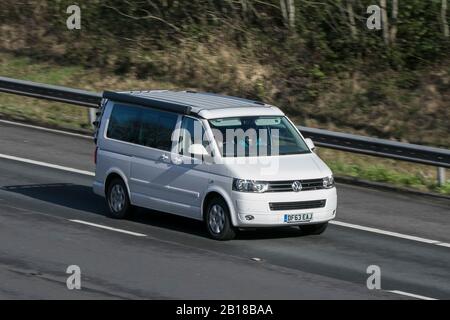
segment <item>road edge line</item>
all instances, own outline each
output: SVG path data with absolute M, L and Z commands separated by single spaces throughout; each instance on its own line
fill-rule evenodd
M 85 135 L 80 133 L 78 133 L 62 130 L 49 128 L 30 124 L 13 121 L 2 119 L 0 119 L 0 123 L 1 123 L 23 127 L 34 129 L 48 132 L 61 134 L 71 136 L 77 137 L 85 139 L 93 139 L 93 137 L 89 135 Z
M 9 155 L 3 154 L 0 153 L 0 158 L 31 164 L 45 167 L 55 169 L 61 170 L 69 172 L 76 173 L 89 176 L 95 176 L 95 173 L 93 172 L 77 169 L 59 165 L 52 164 L 45 162 L 28 159 Z
M 380 234 L 398 238 L 429 244 L 441 246 L 446 247 L 450 247 L 450 243 L 446 243 L 441 241 L 424 238 L 416 236 L 409 235 L 385 230 L 376 228 L 363 226 L 340 221 L 333 220 L 328 223 L 335 225 L 365 231 Z

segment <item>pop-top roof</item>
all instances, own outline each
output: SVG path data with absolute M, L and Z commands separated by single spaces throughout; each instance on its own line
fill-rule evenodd
M 261 102 L 235 97 L 209 93 L 199 93 L 190 91 L 151 90 L 153 91 L 139 91 L 117 92 L 104 91 L 103 98 L 119 102 L 129 103 L 151 107 L 176 112 L 188 114 L 193 113 L 197 114 L 203 110 L 212 110 L 234 108 L 256 107 L 271 108 L 271 106 Z

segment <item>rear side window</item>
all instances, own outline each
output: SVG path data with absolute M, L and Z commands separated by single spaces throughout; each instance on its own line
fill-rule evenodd
M 142 114 L 142 125 L 139 134 L 139 144 L 146 146 L 163 150 L 170 151 L 172 146 L 172 134 L 175 129 L 178 117 L 178 114 L 171 113 L 150 109 L 143 109 Z
M 124 105 L 119 105 L 115 104 L 109 122 L 107 133 L 107 137 L 113 139 L 119 140 L 132 143 L 138 143 L 138 136 L 139 130 L 141 125 L 140 118 L 141 109 L 137 107 L 133 107 Z
M 170 151 L 172 146 L 172 134 L 175 129 L 178 117 L 177 114 L 145 108 L 116 104 L 113 108 L 107 132 L 107 137 L 109 138 L 137 144 L 158 149 Z

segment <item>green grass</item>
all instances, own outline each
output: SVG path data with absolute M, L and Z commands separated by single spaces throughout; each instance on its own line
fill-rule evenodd
M 334 162 L 328 162 L 328 164 L 333 171 L 338 175 L 343 175 L 378 182 L 385 182 L 401 186 L 419 189 L 428 189 L 438 191 L 442 188 L 442 192 L 445 192 L 445 189 L 450 187 L 449 183 L 439 188 L 436 183 L 432 180 L 419 173 L 411 174 L 398 172 L 381 165 L 374 165 L 362 166 L 354 164 L 348 164 L 336 161 Z
M 68 129 L 87 131 L 91 130 L 88 119 L 88 109 L 71 106 L 64 104 L 6 94 L 0 94 L 0 117 L 21 121 L 25 121 Z M 74 67 L 55 67 L 45 63 L 37 64 L 32 62 L 30 59 L 22 57 L 15 57 L 5 54 L 0 54 L 0 74 L 3 76 L 16 78 L 51 84 L 68 85 L 75 83 L 83 76 L 83 72 L 82 68 Z
M 64 66 L 59 66 L 57 67 L 44 63 L 37 64 L 27 57 L 14 57 L 10 55 L 1 54 L 0 59 L 3 62 L 0 67 L 0 74 L 7 76 L 14 76 L 17 78 L 25 79 L 37 82 L 42 82 L 60 84 L 69 82 L 75 78 L 78 75 L 83 73 L 83 68 L 71 66 L 70 67 Z
M 105 89 L 116 90 L 134 88 L 170 88 L 174 86 L 168 83 L 149 81 L 143 81 L 132 78 L 123 78 L 102 73 L 99 69 L 87 69 L 77 66 L 56 66 L 49 63 L 38 63 L 26 57 L 18 57 L 0 52 L 0 75 L 2 76 L 44 83 L 96 91 L 101 91 Z M 87 108 L 8 94 L 0 93 L 0 117 L 12 120 L 30 122 L 43 125 L 84 132 L 93 131 L 89 120 Z
M 106 89 L 114 90 L 136 88 L 148 89 L 153 88 L 167 89 L 174 88 L 174 84 L 149 80 L 140 80 L 130 76 L 124 77 L 101 73 L 98 69 L 91 69 L 87 70 L 76 66 L 54 66 L 48 63 L 37 63 L 27 58 L 17 57 L 7 54 L 0 53 L 0 75 L 15 78 L 45 83 L 99 91 Z M 430 191 L 445 194 L 450 194 L 450 181 L 443 186 L 437 186 L 436 179 L 436 168 L 409 163 L 347 153 L 328 149 L 318 148 L 318 153 L 331 168 L 336 176 L 348 176 L 371 181 L 382 182 L 424 191 Z M 0 93 L 0 118 L 10 119 L 66 129 L 88 132 L 92 130 L 91 126 L 88 122 L 88 110 L 85 108 L 7 94 Z

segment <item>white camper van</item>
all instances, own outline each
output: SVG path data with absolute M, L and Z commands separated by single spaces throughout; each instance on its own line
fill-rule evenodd
M 314 143 L 309 139 L 304 139 L 298 130 L 279 108 L 259 102 L 234 97 L 186 91 L 131 91 L 127 92 L 105 92 L 97 125 L 96 142 L 96 174 L 93 188 L 95 193 L 105 197 L 109 207 L 111 217 L 123 218 L 136 206 L 152 209 L 204 221 L 208 232 L 212 238 L 219 240 L 233 239 L 236 229 L 287 226 L 298 226 L 304 234 L 320 234 L 326 229 L 328 221 L 335 218 L 337 203 L 336 191 L 332 173 L 325 163 L 314 153 Z

